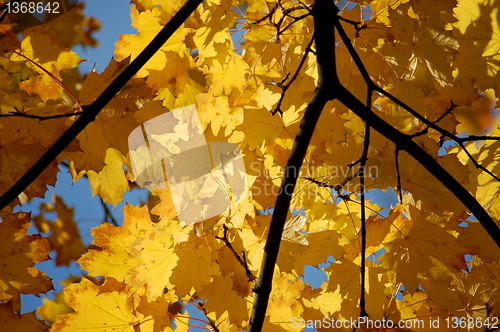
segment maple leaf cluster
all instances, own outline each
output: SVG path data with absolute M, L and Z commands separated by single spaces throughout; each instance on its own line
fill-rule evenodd
M 400 143 L 374 127 L 339 97 L 326 100 L 299 170 L 286 167 L 304 130 L 301 123 L 324 82 L 321 38 L 313 0 L 204 0 L 104 107 L 25 189 L 0 211 L 0 325 L 15 331 L 186 331 L 195 324 L 184 307 L 194 305 L 206 318 L 200 323 L 215 331 L 249 331 L 258 276 L 266 262 L 268 242 L 280 242 L 268 304 L 262 313 L 264 331 L 301 331 L 309 322 L 322 322 L 325 317 L 342 322 L 366 316 L 375 321 L 424 322 L 422 326 L 380 329 L 390 331 L 428 331 L 430 319 L 440 319 L 442 331 L 484 331 L 500 325 L 500 268 L 498 240 L 491 237 L 481 221 L 472 217 L 468 204 Z M 339 2 L 332 67 L 337 79 L 368 111 L 413 142 L 435 163 L 451 175 L 498 225 L 500 206 L 498 95 L 500 91 L 500 28 L 497 23 L 500 0 L 464 1 L 365 0 Z M 83 116 L 170 21 L 174 21 L 183 0 L 132 0 L 130 7 L 133 26 L 138 34 L 120 36 L 113 59 L 102 73 L 78 74 L 81 58 L 70 49 L 77 44 L 96 46 L 92 34 L 100 24 L 83 16 L 83 5 L 48 23 L 17 34 L 6 25 L 0 26 L 0 194 L 6 193 Z M 61 196 L 41 205 L 39 215 L 19 211 L 16 206 L 46 194 L 48 186 L 55 186 L 58 163 L 66 164 L 74 182 L 86 177 L 92 191 L 105 204 L 118 205 L 126 192 L 139 186 L 131 155 L 143 153 L 130 147 L 129 135 L 138 127 L 144 131 L 151 119 L 195 104 L 199 126 L 180 118 L 177 126 L 151 135 L 175 156 L 192 133 L 200 129 L 208 146 L 222 141 L 237 146 L 244 164 L 244 192 L 237 201 L 229 188 L 220 185 L 232 205 L 224 212 L 200 222 L 183 223 L 176 193 L 167 186 L 149 187 L 149 201 L 139 206 L 125 204 L 122 219 L 114 224 L 104 221 L 92 230 L 92 246 L 85 246 L 72 210 Z M 21 314 L 21 294 L 43 295 L 53 289 L 52 280 L 34 266 L 48 259 L 53 250 L 58 267 L 77 261 L 83 276 L 64 281 L 64 292 L 44 301 L 36 313 Z M 216 189 L 206 184 L 186 186 L 184 195 L 196 203 L 209 201 Z M 278 210 L 276 200 L 281 193 L 280 185 L 293 172 L 297 180 L 286 210 Z M 365 194 L 375 189 L 397 193 L 398 203 L 388 207 L 365 199 Z M 316 289 L 303 279 L 305 265 L 322 269 L 327 279 Z M 282 238 L 268 238 L 275 213 L 287 218 Z M 445 325 L 451 317 L 474 324 Z M 150 172 L 168 173 L 165 165 Z M 40 234 L 27 235 L 31 224 Z M 329 329 L 314 323 L 318 332 Z

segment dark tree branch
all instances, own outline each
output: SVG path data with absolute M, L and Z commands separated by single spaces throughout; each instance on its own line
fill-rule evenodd
M 367 111 L 362 103 L 348 90 L 341 85 L 338 89 L 338 99 L 348 108 L 370 125 L 377 131 L 395 144 L 397 149 L 406 152 L 416 160 L 460 200 L 478 220 L 495 242 L 500 248 L 500 229 L 486 211 L 468 191 L 447 171 L 432 157 L 413 141 L 411 136 L 402 133 L 386 122 L 371 111 Z M 332 15 L 332 19 L 353 60 L 356 64 L 369 88 L 381 93 L 416 117 L 429 127 L 439 132 L 443 135 L 459 142 L 459 138 L 436 125 L 390 94 L 376 85 L 371 79 L 359 56 L 345 33 L 337 15 Z
M 5 3 L 1 6 L 0 7 L 0 11 L 3 10 L 2 14 L 0 16 L 0 24 L 4 19 L 9 13 L 7 10 L 7 9 L 9 6 L 9 4 L 16 3 L 20 1 L 21 0 L 12 0 L 10 1 Z
M 318 84 L 304 113 L 287 165 L 275 206 L 264 250 L 263 259 L 259 276 L 254 290 L 255 294 L 252 312 L 249 325 L 248 332 L 260 332 L 262 329 L 272 287 L 272 281 L 284 226 L 287 218 L 289 207 L 298 176 L 298 172 L 301 166 L 317 122 L 324 107 L 328 101 L 334 99 L 336 93 L 335 88 L 338 84 L 335 62 L 335 56 L 334 29 L 331 15 L 336 15 L 337 9 L 331 0 L 317 0 L 314 5 L 312 12 L 315 29 L 314 36 L 317 53 L 318 73 Z
M 399 204 L 400 202 L 402 205 L 403 200 L 402 195 L 402 189 L 400 172 L 399 165 L 399 150 L 396 146 L 395 152 L 394 150 L 395 158 L 395 166 L 397 182 L 397 191 L 399 200 Z
M 270 24 L 273 25 L 272 20 L 272 18 L 275 12 L 278 7 L 278 5 L 276 5 L 269 11 L 270 12 L 261 18 L 252 23 L 249 24 L 252 25 L 256 25 L 261 23 L 265 20 L 268 19 Z
M 365 123 L 365 136 L 364 138 L 362 155 L 360 159 L 361 163 L 361 174 L 359 174 L 361 193 L 360 191 L 361 214 L 360 218 L 361 224 L 361 246 L 360 251 L 361 255 L 360 272 L 361 283 L 360 298 L 360 317 L 368 316 L 366 310 L 366 302 L 365 298 L 366 282 L 365 278 L 366 270 L 366 222 L 365 199 L 365 175 L 366 163 L 368 159 L 368 155 L 370 142 L 370 132 L 371 128 L 369 123 Z M 367 112 L 370 112 L 372 101 L 372 89 L 367 89 L 366 108 Z
M 340 15 L 339 16 L 339 20 L 340 20 L 352 25 L 354 28 L 356 32 L 356 37 L 360 37 L 359 36 L 360 31 L 367 28 L 367 26 L 366 24 L 359 21 L 355 21 L 344 18 Z
M 0 210 L 4 208 L 28 187 L 43 171 L 85 128 L 88 124 L 94 120 L 99 113 L 121 89 L 139 70 L 162 46 L 191 14 L 203 0 L 187 0 L 184 5 L 172 18 L 147 46 L 113 81 L 92 104 L 83 106 L 83 112 L 80 116 L 73 124 L 16 183 L 0 197 Z
M 492 219 L 477 201 L 458 181 L 424 150 L 407 135 L 400 132 L 369 109 L 339 82 L 335 66 L 335 49 L 334 26 L 338 29 L 353 59 L 356 63 L 368 86 L 368 91 L 379 91 L 420 119 L 431 128 L 437 127 L 443 135 L 448 137 L 453 136 L 425 118 L 377 86 L 371 79 L 342 28 L 337 14 L 338 10 L 331 0 L 317 0 L 314 5 L 313 12 L 315 31 L 316 54 L 318 66 L 318 85 L 311 98 L 305 112 L 290 155 L 277 199 L 265 247 L 261 269 L 254 291 L 256 293 L 249 325 L 248 332 L 261 332 L 272 286 L 272 281 L 275 265 L 279 250 L 281 238 L 291 199 L 298 175 L 298 170 L 301 165 L 317 121 L 327 101 L 337 99 L 373 128 L 395 144 L 397 149 L 406 152 L 414 158 L 460 200 L 476 217 L 500 248 L 500 230 Z
M 407 152 L 412 157 L 416 160 L 431 174 L 438 180 L 460 200 L 465 206 L 478 220 L 499 247 L 500 249 L 500 229 L 486 211 L 468 191 L 445 169 L 431 156 L 416 143 L 412 140 L 410 136 L 402 133 L 389 124 L 372 112 L 367 112 L 363 104 L 348 90 L 341 86 L 337 89 L 339 89 L 338 99 L 347 107 L 366 122 L 370 123 L 371 127 L 394 143 L 399 150 Z
M 461 138 L 461 137 L 456 138 L 460 141 L 464 142 L 469 141 L 488 140 L 500 140 L 500 137 L 494 136 L 483 136 L 469 135 L 471 136 Z
M 308 13 L 297 17 L 287 16 L 293 19 L 293 21 L 291 22 L 286 26 L 278 32 L 278 35 L 280 35 L 282 34 L 289 28 L 294 24 L 299 21 L 311 15 L 312 14 Z
M 452 134 L 438 126 L 424 117 L 400 100 L 373 82 L 366 68 L 362 62 L 351 41 L 347 35 L 343 27 L 338 18 L 336 18 L 334 23 L 337 30 L 342 40 L 355 64 L 369 88 L 380 93 L 388 98 L 397 105 L 401 107 L 407 111 L 429 127 L 439 132 L 444 136 L 454 139 L 455 135 Z

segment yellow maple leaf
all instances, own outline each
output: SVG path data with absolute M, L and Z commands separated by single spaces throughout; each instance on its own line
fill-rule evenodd
M 64 289 L 66 304 L 76 311 L 65 315 L 58 315 L 56 321 L 51 328 L 52 332 L 83 330 L 97 332 L 103 332 L 113 330 L 123 332 L 134 332 L 134 326 L 138 321 L 137 317 L 132 313 L 133 307 L 133 301 L 126 291 L 109 291 L 103 292 L 103 286 L 98 286 L 87 279 L 83 278 L 80 283 L 71 285 Z
M 224 246 L 218 250 L 218 260 L 221 271 L 224 277 L 228 276 L 229 274 L 233 274 L 233 289 L 241 295 L 241 296 L 246 297 L 251 294 L 251 290 L 253 283 L 248 281 L 249 279 L 245 272 L 244 268 L 241 265 L 236 259 L 233 253 L 227 246 Z M 233 242 L 233 246 L 235 245 Z
M 303 265 L 307 264 L 310 265 L 315 266 L 326 261 L 330 255 L 334 257 L 334 258 L 339 259 L 344 255 L 345 251 L 340 241 L 341 235 L 337 230 L 327 230 L 323 231 L 309 232 L 307 237 L 309 244 L 305 252 L 301 254 L 299 262 Z
M 239 238 L 240 237 L 247 252 L 246 256 L 249 264 L 252 269 L 255 270 L 259 268 L 262 261 L 262 257 L 265 245 L 265 237 L 263 233 L 262 236 L 257 236 L 252 229 L 247 228 L 243 228 L 238 234 Z
M 41 332 L 45 332 L 49 330 L 49 326 L 46 325 L 40 320 L 36 317 L 34 312 L 25 313 L 21 315 L 13 311 L 10 303 L 0 303 L 0 324 L 5 331 L 26 332 L 30 332 L 34 331 Z
M 336 288 L 333 292 L 329 292 L 323 291 L 319 296 L 315 297 L 311 300 L 311 303 L 314 307 L 319 309 L 323 315 L 323 317 L 331 317 L 332 314 L 341 310 L 342 297 L 340 294 L 340 288 Z
M 57 43 L 53 32 L 44 29 L 40 27 L 37 27 L 23 31 L 23 39 L 20 52 L 25 57 L 15 54 L 10 59 L 17 61 L 25 61 L 29 59 L 45 69 L 43 70 L 34 64 L 30 63 L 31 68 L 36 71 L 38 75 L 30 77 L 28 81 L 21 82 L 19 86 L 30 93 L 36 93 L 45 101 L 52 99 L 57 100 L 63 98 L 63 89 L 57 80 L 61 81 L 60 71 L 74 68 L 78 66 L 82 61 L 78 55 L 67 48 L 62 46 Z M 55 76 L 51 77 L 47 72 Z
M 92 230 L 92 235 L 94 239 L 92 243 L 99 247 L 101 250 L 91 249 L 76 262 L 92 276 L 107 276 L 112 277 L 119 281 L 127 280 L 132 268 L 140 263 L 140 260 L 132 255 L 129 246 L 135 241 L 137 237 L 144 236 L 145 232 L 153 226 L 150 219 L 147 206 L 140 208 L 130 205 L 126 205 L 124 209 L 124 219 L 123 226 L 119 227 L 114 226 L 108 223 L 104 223 Z
M 289 304 L 280 297 L 278 297 L 269 301 L 270 316 L 269 319 L 270 323 L 277 324 L 288 331 L 301 331 L 303 330 L 300 325 L 295 327 L 296 326 L 291 323 L 296 322 L 297 318 L 302 316 L 303 310 L 304 310 L 302 306 L 299 301 L 294 301 L 293 303 Z
M 122 200 L 123 195 L 130 187 L 122 166 L 128 163 L 119 151 L 110 147 L 106 152 L 105 165 L 103 169 L 98 173 L 92 170 L 87 173 L 93 196 L 97 194 L 102 198 L 104 202 L 108 202 L 115 206 Z
M 138 327 L 140 332 L 155 331 L 169 332 L 174 330 L 172 322 L 176 323 L 177 327 L 174 331 L 187 331 L 188 327 L 187 323 L 188 317 L 186 311 L 181 315 L 179 315 L 182 308 L 182 306 L 175 296 L 172 296 L 173 290 L 151 301 L 148 301 L 146 296 L 141 296 L 139 304 L 137 307 L 136 314 L 141 321 L 141 323 Z M 176 317 L 178 315 L 182 317 Z
M 218 264 L 215 262 L 216 256 L 211 253 L 215 251 L 213 242 L 215 241 L 213 234 L 209 234 L 199 237 L 192 231 L 188 240 L 177 245 L 175 249 L 175 255 L 179 259 L 170 279 L 171 283 L 175 284 L 177 294 L 180 296 L 190 293 L 191 289 L 199 290 L 211 281 L 213 275 L 217 275 L 219 270 Z
M 468 225 L 460 230 L 459 234 L 457 239 L 459 244 L 466 248 L 471 255 L 475 255 L 480 258 L 483 262 L 488 263 L 495 262 L 498 258 L 498 250 L 494 243 L 493 239 L 489 236 L 482 226 L 476 221 L 471 221 L 467 220 Z
M 105 165 L 105 158 L 108 148 L 113 148 L 119 151 L 123 155 L 128 154 L 128 134 L 139 125 L 139 121 L 135 118 L 134 113 L 137 109 L 137 105 L 128 105 L 129 102 L 134 103 L 137 98 L 121 101 L 118 95 L 114 100 L 117 104 L 118 109 L 106 109 L 100 112 L 96 119 L 88 125 L 78 136 L 80 151 L 66 152 L 64 157 L 69 158 L 74 162 L 74 166 L 77 171 L 88 170 L 100 171 Z M 70 124 L 74 120 L 68 120 Z
M 135 5 L 131 5 L 132 26 L 140 32 L 135 35 L 128 35 L 122 34 L 116 45 L 115 52 L 116 59 L 120 61 L 131 55 L 132 60 L 136 58 L 140 52 L 144 49 L 162 28 L 161 21 L 163 23 L 161 8 L 154 7 L 150 10 L 139 12 Z M 186 28 L 179 28 L 166 43 L 162 46 L 161 51 L 155 53 L 147 63 L 137 73 L 136 77 L 144 77 L 148 76 L 150 70 L 160 70 L 165 67 L 167 60 L 166 55 L 164 51 L 185 52 L 184 39 L 189 30 Z
M 40 318 L 50 323 L 54 323 L 58 315 L 62 315 L 70 313 L 75 311 L 65 304 L 64 305 L 65 299 L 64 293 L 60 292 L 56 292 L 54 296 L 55 296 L 54 300 L 48 299 L 49 298 L 44 298 L 41 306 L 37 308 L 36 313 Z
M 224 93 L 229 96 L 232 93 L 242 93 L 246 85 L 246 77 L 249 70 L 249 66 L 241 56 L 233 53 L 226 61 L 222 63 L 216 60 L 213 61 L 212 66 L 207 73 L 208 75 L 210 89 L 216 97 Z
M 461 211 L 463 206 L 456 197 L 414 159 L 404 152 L 399 154 L 399 165 L 401 172 L 401 183 L 402 189 L 411 192 L 416 201 L 420 200 L 423 202 L 425 209 L 430 209 L 436 211 Z M 445 155 L 439 158 L 439 163 L 449 170 L 452 170 L 456 179 L 467 186 L 468 184 L 468 172 L 466 168 L 462 166 L 455 155 Z M 436 147 L 434 143 L 427 143 L 427 139 L 425 145 Z
M 240 325 L 244 322 L 248 321 L 248 310 L 251 303 L 251 299 L 240 296 L 233 288 L 234 275 L 232 273 L 225 277 L 218 275 L 213 276 L 213 281 L 203 286 L 203 287 L 198 293 L 199 297 L 209 300 L 202 305 L 207 309 L 208 312 L 215 312 L 217 317 L 222 316 L 226 311 L 230 322 Z
M 146 238 L 139 238 L 131 247 L 131 254 L 139 260 L 139 264 L 132 268 L 128 283 L 138 289 L 143 286 L 146 286 L 146 295 L 148 300 L 152 300 L 163 294 L 163 290 L 170 285 L 170 278 L 175 267 L 179 259 L 178 255 L 174 252 L 174 240 L 166 227 L 155 228 Z
M 500 47 L 500 29 L 495 14 L 499 5 L 496 1 L 482 0 L 475 1 L 459 1 L 458 6 L 453 9 L 457 21 L 452 24 L 455 28 L 453 32 L 460 44 L 459 52 L 454 62 L 455 70 L 454 77 L 464 82 L 469 81 L 477 84 L 480 88 L 485 89 L 489 87 L 495 86 L 496 82 L 495 78 L 500 67 L 499 64 L 500 56 L 498 50 Z
M 11 214 L 1 221 L 2 231 L 0 234 L 0 301 L 13 301 L 13 306 L 15 311 L 20 311 L 20 294 L 33 294 L 37 295 L 48 292 L 52 289 L 52 282 L 45 274 L 34 267 L 35 264 L 49 259 L 50 246 L 48 240 L 38 235 L 27 235 L 27 231 L 30 225 L 29 214 L 21 212 L 16 214 Z
M 167 88 L 174 97 L 178 97 L 185 90 L 185 86 L 189 84 L 194 85 L 201 90 L 203 89 L 198 83 L 191 78 L 190 72 L 196 72 L 194 62 L 190 54 L 186 52 L 184 53 L 180 53 L 173 51 L 166 51 L 166 60 L 165 67 L 161 69 L 150 69 L 147 79 L 147 84 L 155 91 L 160 91 Z
M 229 136 L 237 126 L 243 123 L 243 110 L 240 108 L 230 109 L 227 96 L 215 96 L 212 91 L 205 94 L 201 94 L 197 96 L 198 112 L 201 123 L 206 127 L 210 123 L 213 135 L 217 136 L 221 127 L 225 127 L 224 136 Z
M 456 273 L 462 269 L 467 269 L 464 258 L 466 250 L 458 246 L 456 238 L 442 228 L 437 224 L 427 219 L 424 211 L 420 212 L 415 206 L 409 205 L 410 214 L 407 216 L 412 219 L 406 221 L 406 229 L 399 229 L 400 237 L 384 244 L 387 251 L 379 259 L 383 267 L 396 272 L 397 276 L 396 280 L 404 283 L 405 289 L 412 293 L 417 290 L 422 277 L 440 275 L 440 278 L 444 279 L 451 274 Z
M 29 144 L 25 144 L 24 139 L 20 138 L 5 144 L 0 144 L 0 192 L 4 192 L 14 184 L 26 171 L 47 149 L 37 143 Z M 47 189 L 46 185 L 54 185 L 56 180 L 54 176 L 57 172 L 57 164 L 54 160 L 44 171 L 23 193 L 29 198 L 36 197 L 43 197 Z
M 78 99 L 81 105 L 86 105 L 90 104 L 102 93 L 125 66 L 128 62 L 125 60 L 118 62 L 113 59 L 111 59 L 108 65 L 104 71 L 100 74 L 93 70 L 88 74 L 86 79 L 80 91 Z
M 228 4 L 224 3 L 214 6 L 212 2 L 206 6 L 205 10 L 200 15 L 200 20 L 202 23 L 196 31 L 193 37 L 193 41 L 199 52 L 198 64 L 207 63 L 212 58 L 222 61 L 230 54 L 234 52 L 234 47 L 232 43 L 231 37 L 227 29 L 229 27 L 233 24 L 236 15 L 233 10 L 228 10 Z
M 274 116 L 268 111 L 264 109 L 254 109 L 246 108 L 244 111 L 244 116 L 243 123 L 236 128 L 236 130 L 241 131 L 245 134 L 245 139 L 242 144 L 247 144 L 251 150 L 260 145 L 265 141 L 271 143 L 278 139 L 281 139 L 279 145 L 289 149 L 291 148 L 292 138 L 296 132 L 295 128 L 286 128 L 293 123 L 285 123 L 283 118 L 279 116 Z
M 25 138 L 24 144 L 38 143 L 47 148 L 51 146 L 57 139 L 67 129 L 64 118 L 57 118 L 44 121 L 40 121 L 22 116 L 17 117 L 12 117 L 0 118 L 1 123 L 5 126 L 0 132 L 0 139 L 4 145 L 19 138 Z M 73 113 L 74 109 L 65 105 L 57 105 L 35 108 L 24 109 L 21 113 L 42 117 Z M 8 112 L 16 112 L 13 109 Z M 67 149 L 75 146 L 73 145 Z

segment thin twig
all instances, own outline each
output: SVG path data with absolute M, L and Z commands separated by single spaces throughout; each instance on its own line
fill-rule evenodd
M 83 114 L 83 111 L 77 111 L 79 112 L 61 114 L 46 116 L 42 116 L 34 115 L 23 113 L 16 109 L 16 112 L 10 112 L 6 114 L 0 114 L 0 117 L 22 117 L 34 119 L 41 121 L 52 119 L 68 117 L 79 115 Z
M 283 112 L 281 109 L 281 105 L 284 99 L 286 92 L 297 78 L 308 56 L 311 51 L 312 44 L 314 40 L 313 36 L 307 46 L 298 67 L 295 72 L 291 79 L 285 85 L 284 83 L 287 79 L 291 73 L 288 73 L 282 81 L 276 85 L 282 89 L 282 94 L 281 92 L 280 98 L 274 110 L 271 112 L 273 116 L 278 112 L 283 117 Z
M 110 223 L 117 227 L 120 225 L 119 224 L 112 213 L 111 212 L 111 211 L 104 201 L 101 196 L 98 195 L 101 201 L 101 204 L 103 208 L 105 214 L 104 216 L 104 220 L 107 221 L 109 217 L 110 220 Z M 67 161 L 63 161 L 60 163 L 68 169 L 69 169 L 70 166 L 68 162 Z M 88 180 L 88 174 L 85 174 L 82 176 Z
M 339 20 L 340 20 L 352 25 L 354 28 L 356 32 L 356 38 L 360 36 L 359 34 L 361 30 L 363 30 L 367 28 L 367 26 L 366 24 L 359 21 L 355 21 L 347 19 L 339 15 Z
M 62 81 L 49 71 L 41 65 L 25 55 L 16 51 L 11 51 L 14 53 L 24 58 L 28 61 L 33 65 L 42 71 L 46 74 L 60 86 L 63 90 L 67 92 L 69 96 L 73 99 L 81 110 L 82 106 L 79 102 L 75 95 L 72 92 Z
M 228 231 L 228 229 L 226 225 L 224 223 L 223 228 L 223 237 L 219 237 L 217 236 L 214 238 L 222 240 L 225 244 L 231 251 L 236 259 L 244 269 L 247 276 L 249 282 L 254 281 L 258 278 L 251 272 L 249 268 L 246 260 L 246 256 L 244 252 L 243 253 L 242 252 L 243 258 L 240 257 L 233 247 L 227 235 Z
M 207 317 L 209 325 L 212 329 L 215 332 L 220 332 L 220 331 L 217 326 L 215 321 L 209 317 L 208 318 L 208 313 L 202 302 L 195 302 L 199 310 Z
M 452 102 L 454 101 L 450 101 L 450 107 L 440 116 L 434 121 L 431 123 L 436 124 L 453 111 L 453 109 L 457 106 Z M 414 134 L 410 135 L 412 138 L 420 136 L 424 134 L 427 134 L 430 127 L 430 126 L 427 125 L 424 129 Z
M 348 183 L 361 174 L 364 170 L 361 166 L 360 169 L 355 173 L 350 176 L 347 176 L 342 182 L 335 185 L 331 185 L 321 181 L 314 179 L 310 177 L 299 177 L 306 180 L 307 180 L 316 184 L 321 187 L 325 187 L 333 189 L 339 193 L 342 191 L 342 190 L 346 185 Z

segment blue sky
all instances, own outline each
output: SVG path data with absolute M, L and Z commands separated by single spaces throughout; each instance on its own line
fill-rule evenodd
M 119 34 L 135 34 L 137 32 L 131 25 L 129 0 L 81 0 L 85 5 L 85 15 L 96 17 L 102 24 L 100 32 L 93 34 L 101 46 L 94 48 L 86 47 L 86 49 L 79 47 L 74 48 L 74 51 L 78 53 L 81 58 L 88 60 L 79 66 L 81 72 L 90 72 L 95 64 L 96 72 L 102 72 L 108 64 L 113 54 L 115 43 L 119 38 Z

